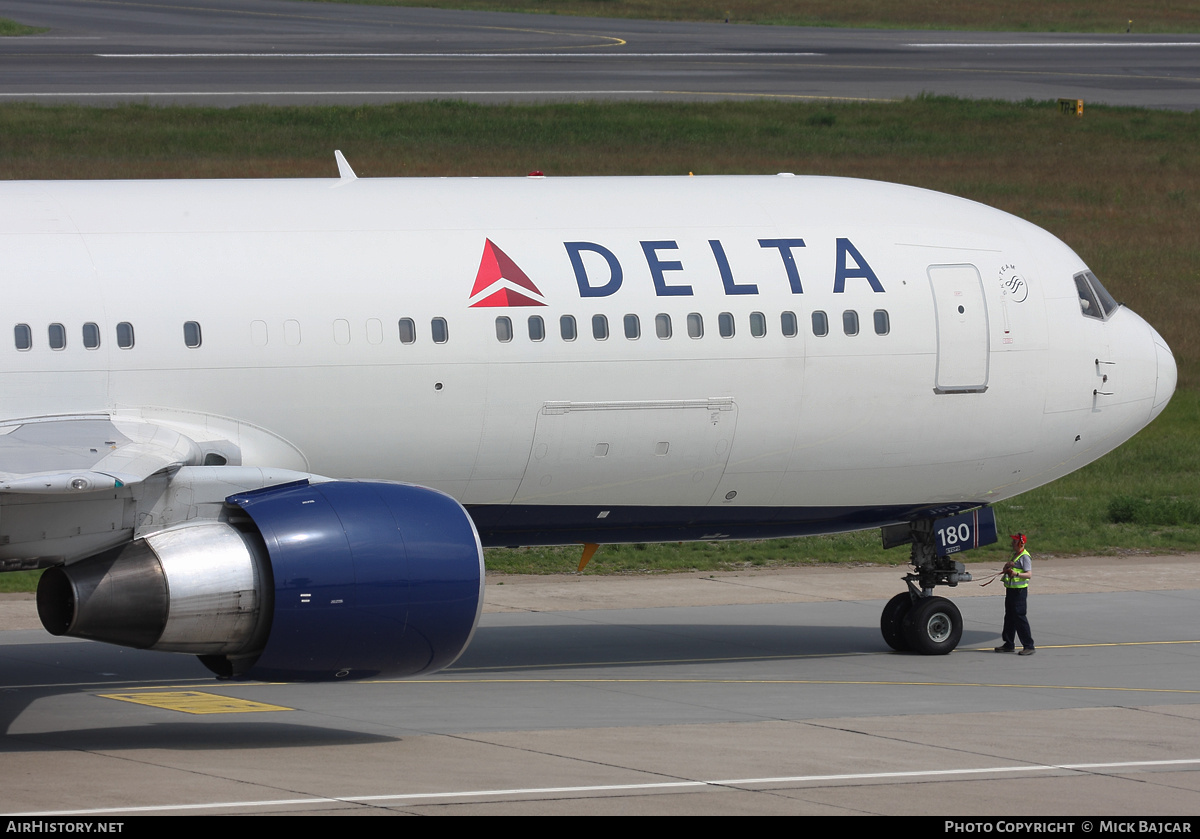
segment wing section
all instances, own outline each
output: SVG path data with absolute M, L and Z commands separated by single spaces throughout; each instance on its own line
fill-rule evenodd
M 170 471 L 186 465 L 201 465 L 204 455 L 193 440 L 171 429 L 148 422 L 115 419 L 105 415 L 84 415 L 15 421 L 0 424 L 0 493 L 66 495 L 124 488 L 144 481 L 157 473 Z
M 42 567 L 79 560 L 125 544 L 144 532 L 215 514 L 220 506 L 208 503 L 214 493 L 231 492 L 294 479 L 294 473 L 242 468 L 240 448 L 226 438 L 214 439 L 212 433 L 192 434 L 137 417 L 91 414 L 0 421 L 0 571 Z

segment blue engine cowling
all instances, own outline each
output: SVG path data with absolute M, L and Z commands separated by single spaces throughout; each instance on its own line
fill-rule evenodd
M 221 678 L 302 681 L 409 676 L 436 671 L 451 664 L 467 646 L 477 624 L 483 601 L 483 557 L 478 536 L 466 511 L 453 498 L 425 487 L 381 482 L 301 482 L 229 496 L 222 521 L 197 522 L 146 536 L 120 549 L 66 566 L 48 569 L 39 584 L 38 609 L 43 623 L 52 634 L 89 638 L 139 648 L 194 653 Z
M 435 671 L 450 665 L 466 647 L 477 624 L 483 601 L 483 552 L 473 524 L 463 507 L 447 495 L 424 487 L 378 482 L 333 482 L 264 489 L 232 496 L 227 501 L 248 514 L 266 547 L 273 577 L 274 606 L 266 645 L 242 677 L 266 680 L 317 680 L 379 676 L 407 676 Z

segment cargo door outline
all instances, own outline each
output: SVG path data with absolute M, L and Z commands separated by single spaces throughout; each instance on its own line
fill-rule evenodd
M 738 410 L 732 398 L 622 402 L 545 402 L 539 411 L 530 456 L 513 504 L 621 505 L 656 506 L 666 496 L 685 506 L 706 506 L 721 483 L 733 442 Z

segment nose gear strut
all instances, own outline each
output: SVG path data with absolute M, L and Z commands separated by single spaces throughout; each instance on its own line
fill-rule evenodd
M 973 580 L 963 564 L 948 556 L 938 555 L 934 519 L 920 519 L 912 522 L 883 529 L 884 547 L 890 547 L 910 541 L 912 570 L 903 577 L 908 590 L 895 596 L 885 605 L 881 618 L 881 632 L 886 643 L 895 651 L 911 651 L 926 655 L 946 655 L 955 649 L 961 637 L 963 624 L 960 611 L 951 600 L 933 594 L 935 587 L 940 585 L 953 586 Z

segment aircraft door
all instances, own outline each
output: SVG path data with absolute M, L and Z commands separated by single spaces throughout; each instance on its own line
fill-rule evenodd
M 981 277 L 976 266 L 969 264 L 932 265 L 927 268 L 935 305 L 937 336 L 937 356 L 935 392 L 942 393 L 984 392 L 988 386 L 989 347 L 987 312 Z

